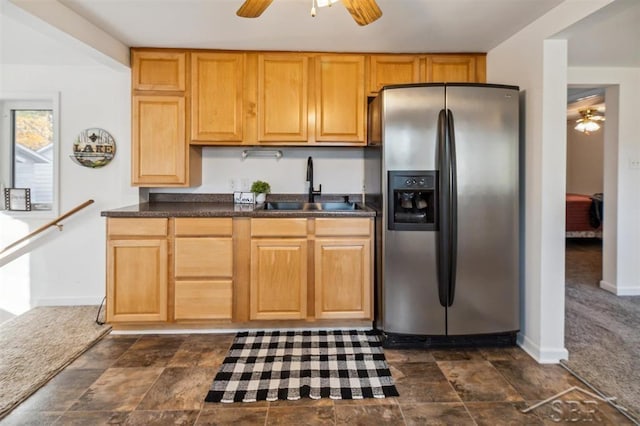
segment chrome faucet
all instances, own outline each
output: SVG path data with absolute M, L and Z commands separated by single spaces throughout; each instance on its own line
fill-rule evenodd
M 313 161 L 311 156 L 309 156 L 307 162 L 306 177 L 306 181 L 308 184 L 308 202 L 313 203 L 316 195 L 321 195 L 321 183 L 318 190 L 314 190 L 313 173 Z

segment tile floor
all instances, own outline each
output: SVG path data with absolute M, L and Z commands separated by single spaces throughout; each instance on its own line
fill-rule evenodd
M 2 425 L 44 425 L 48 424 L 79 425 L 119 424 L 132 425 L 280 425 L 284 424 L 317 425 L 436 425 L 509 425 L 580 424 L 579 419 L 589 424 L 619 425 L 632 423 L 604 403 L 590 404 L 581 401 L 589 398 L 575 391 L 563 399 L 579 401 L 555 406 L 545 405 L 526 415 L 519 411 L 579 383 L 559 365 L 539 365 L 519 348 L 495 348 L 436 350 L 384 350 L 400 395 L 399 398 L 334 401 L 329 399 L 226 404 L 202 402 L 232 340 L 233 335 L 147 335 L 141 336 L 109 335 L 80 357 L 1 421 Z M 556 422 L 561 407 L 565 421 Z M 586 413 L 595 407 L 595 414 Z

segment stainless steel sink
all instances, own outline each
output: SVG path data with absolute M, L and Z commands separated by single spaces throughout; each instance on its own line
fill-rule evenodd
M 298 202 L 268 202 L 264 204 L 264 210 L 285 210 L 292 211 L 296 210 L 307 211 L 342 211 L 357 210 L 362 208 L 358 204 L 351 202 L 324 202 L 320 203 Z

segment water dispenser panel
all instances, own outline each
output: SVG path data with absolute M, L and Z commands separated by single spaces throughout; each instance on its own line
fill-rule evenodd
M 437 230 L 437 171 L 390 171 L 388 178 L 388 226 L 390 230 L 413 230 L 432 231 Z

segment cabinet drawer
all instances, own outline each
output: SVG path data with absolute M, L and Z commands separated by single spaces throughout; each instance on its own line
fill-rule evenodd
M 167 234 L 168 222 L 168 218 L 141 219 L 137 218 L 109 218 L 107 222 L 107 234 L 109 237 L 116 236 L 144 236 L 165 237 Z
M 306 237 L 307 233 L 307 219 L 302 218 L 272 219 L 263 219 L 251 219 L 251 237 Z
M 175 218 L 175 236 L 232 236 L 232 218 Z
M 339 236 L 343 235 L 356 236 L 369 236 L 371 219 L 360 218 L 346 219 L 324 218 L 315 218 L 315 232 L 316 236 Z
M 225 319 L 231 319 L 232 313 L 232 280 L 191 281 L 181 280 L 175 282 L 175 311 L 174 315 L 176 320 Z
M 233 244 L 231 238 L 175 238 L 175 277 L 231 277 L 233 270 Z

